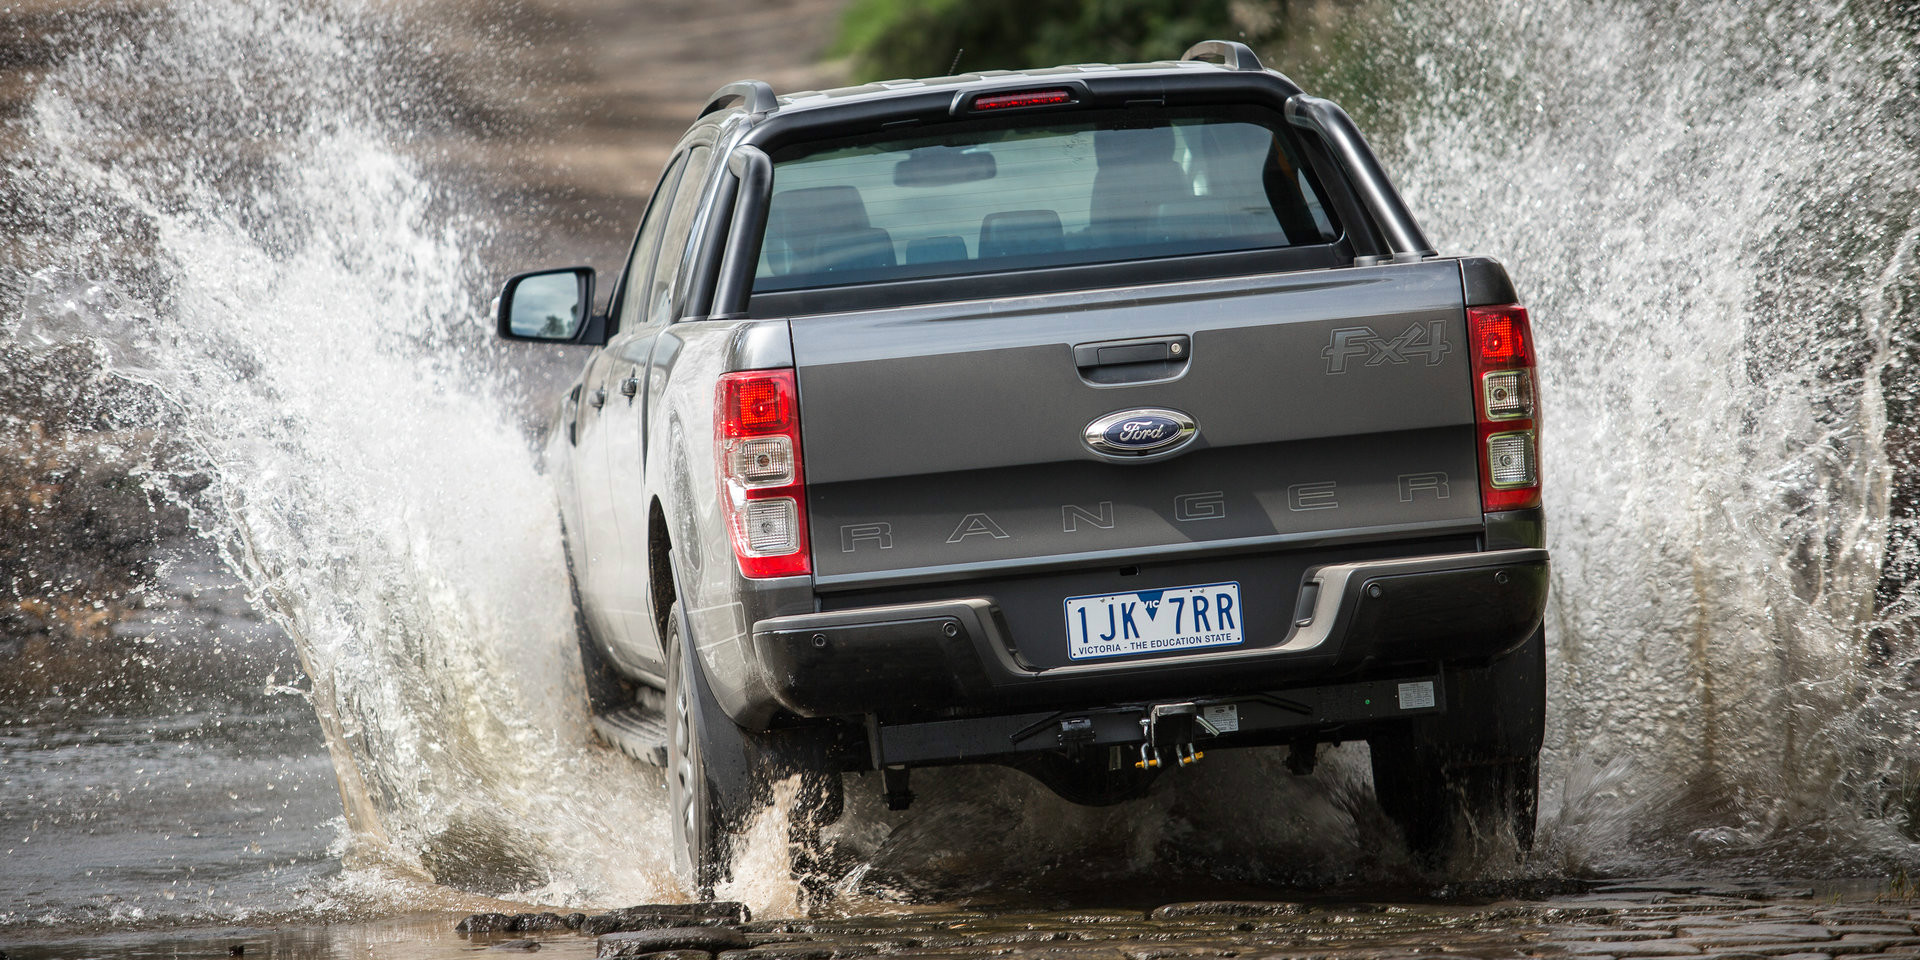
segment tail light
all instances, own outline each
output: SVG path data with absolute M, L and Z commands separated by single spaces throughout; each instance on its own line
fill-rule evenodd
M 1541 503 L 1538 426 L 1538 401 L 1533 343 L 1526 309 L 1516 304 L 1468 308 L 1472 367 L 1477 396 L 1475 401 L 1483 510 L 1490 512 L 1535 507 Z
M 792 369 L 735 372 L 721 376 L 716 395 L 715 447 L 723 511 L 740 571 L 751 579 L 810 574 L 804 482 L 801 472 L 797 391 Z

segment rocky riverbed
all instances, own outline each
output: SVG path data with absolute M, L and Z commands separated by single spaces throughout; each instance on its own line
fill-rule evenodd
M 183 957 L 214 956 L 431 958 L 535 952 L 554 958 L 647 957 L 653 960 L 965 960 L 994 957 L 1015 960 L 1286 960 L 1314 958 L 1368 960 L 1418 956 L 1477 958 L 1716 958 L 1720 960 L 1888 960 L 1920 957 L 1920 901 L 1898 886 L 1847 889 L 1776 882 L 1695 882 L 1670 880 L 1607 882 L 1545 881 L 1449 887 L 1399 899 L 1363 900 L 1316 895 L 1300 899 L 1180 901 L 1153 906 L 959 909 L 947 907 L 883 916 L 753 919 L 741 904 L 655 905 L 597 914 L 542 913 L 415 916 L 381 923 L 268 931 L 243 930 L 59 941 L 5 947 L 10 960 L 62 957 Z

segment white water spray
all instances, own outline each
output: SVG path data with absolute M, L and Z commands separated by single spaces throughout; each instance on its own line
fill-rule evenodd
M 43 226 L 15 335 L 29 344 L 97 337 L 113 358 L 103 374 L 149 385 L 158 417 L 191 451 L 182 467 L 211 483 L 191 500 L 198 526 L 222 548 L 265 612 L 295 637 L 337 769 L 351 829 L 346 898 L 419 905 L 419 879 L 561 903 L 657 900 L 679 896 L 660 851 L 659 786 L 607 751 L 589 749 L 552 493 L 511 421 L 508 387 L 483 319 L 485 222 L 445 212 L 453 205 L 424 175 L 393 120 L 409 91 L 390 86 L 394 23 L 351 2 L 307 4 L 211 0 L 172 8 L 144 31 L 113 32 L 46 81 L 26 124 L 32 148 L 15 169 L 38 183 Z M 69 216 L 86 228 L 67 237 L 56 225 Z
M 1564 811 L 1583 806 L 1593 764 L 1617 764 L 1606 788 L 1644 816 L 1597 832 L 1566 823 L 1559 840 L 1579 862 L 1636 866 L 1638 857 L 1764 857 L 1774 870 L 1846 871 L 1848 862 L 1913 860 L 1916 850 L 1891 810 L 1918 760 L 1913 691 L 1901 687 L 1915 657 L 1906 587 L 1890 574 L 1888 547 L 1911 551 L 1912 530 L 1893 526 L 1892 472 L 1915 467 L 1887 445 L 1890 416 L 1912 423 L 1920 225 L 1920 124 L 1911 108 L 1920 68 L 1913 23 L 1894 23 L 1895 8 L 1869 3 L 1539 3 L 1484 0 L 1467 8 L 1429 4 L 1397 11 L 1419 90 L 1392 110 L 1404 118 L 1404 137 L 1387 145 L 1402 186 L 1443 250 L 1488 252 L 1507 262 L 1536 320 L 1547 418 L 1544 463 L 1554 574 L 1548 782 Z

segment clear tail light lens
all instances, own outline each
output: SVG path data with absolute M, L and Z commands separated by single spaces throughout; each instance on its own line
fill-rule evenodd
M 1476 422 L 1482 456 L 1480 466 L 1483 509 L 1490 512 L 1536 507 L 1541 503 L 1537 395 L 1533 339 L 1526 309 L 1516 303 L 1502 306 L 1468 308 L 1472 369 L 1476 384 Z
M 793 553 L 799 547 L 798 506 L 794 498 L 782 497 L 748 501 L 743 519 L 748 554 L 757 557 L 781 556 Z
M 1506 370 L 1487 373 L 1481 377 L 1483 407 L 1486 417 L 1493 420 L 1508 420 L 1533 416 L 1533 405 L 1532 372 L 1527 370 Z
M 792 369 L 733 372 L 722 376 L 716 391 L 715 446 L 722 504 L 739 568 L 745 577 L 760 578 L 802 575 L 811 573 L 806 526 L 804 479 L 801 466 L 796 382 Z
M 1538 485 L 1538 477 L 1535 453 L 1535 435 L 1533 431 L 1494 434 L 1488 438 L 1486 451 L 1489 482 L 1495 489 L 1502 490 Z
M 791 440 L 786 435 L 735 440 L 729 451 L 732 467 L 731 474 L 750 486 L 784 485 L 795 480 L 794 458 Z

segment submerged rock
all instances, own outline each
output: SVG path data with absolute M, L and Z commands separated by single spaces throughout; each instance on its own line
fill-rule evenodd
M 1253 918 L 1295 916 L 1308 912 L 1308 908 L 1300 903 L 1277 901 L 1200 901 L 1168 904 L 1156 908 L 1148 915 L 1155 920 L 1167 920 L 1193 918 Z
M 597 943 L 597 957 L 638 957 L 670 951 L 698 951 L 710 956 L 714 952 L 745 947 L 750 943 L 747 936 L 734 929 L 722 926 L 683 926 L 669 928 L 618 932 L 600 936 Z
M 516 914 L 488 913 L 469 915 L 456 925 L 456 932 L 464 934 L 479 934 L 501 932 L 527 932 L 566 929 L 579 929 L 588 918 L 584 913 L 573 913 L 564 916 L 551 912 Z
M 576 929 L 584 919 L 584 915 L 577 914 L 566 917 L 550 912 L 534 914 L 519 914 L 514 916 L 510 929 L 517 932 L 565 929 Z M 575 921 L 573 917 L 580 917 Z
M 528 952 L 537 951 L 542 948 L 542 944 L 538 941 L 527 939 L 517 939 L 502 942 L 492 945 L 490 949 L 497 950 L 524 951 Z
M 644 930 L 742 924 L 750 920 L 750 912 L 744 904 L 730 901 L 715 901 L 702 903 L 638 905 L 587 917 L 578 926 L 584 933 L 597 936 L 611 933 Z
M 464 934 L 487 933 L 509 931 L 516 915 L 500 913 L 482 913 L 467 916 L 454 927 L 456 932 Z

